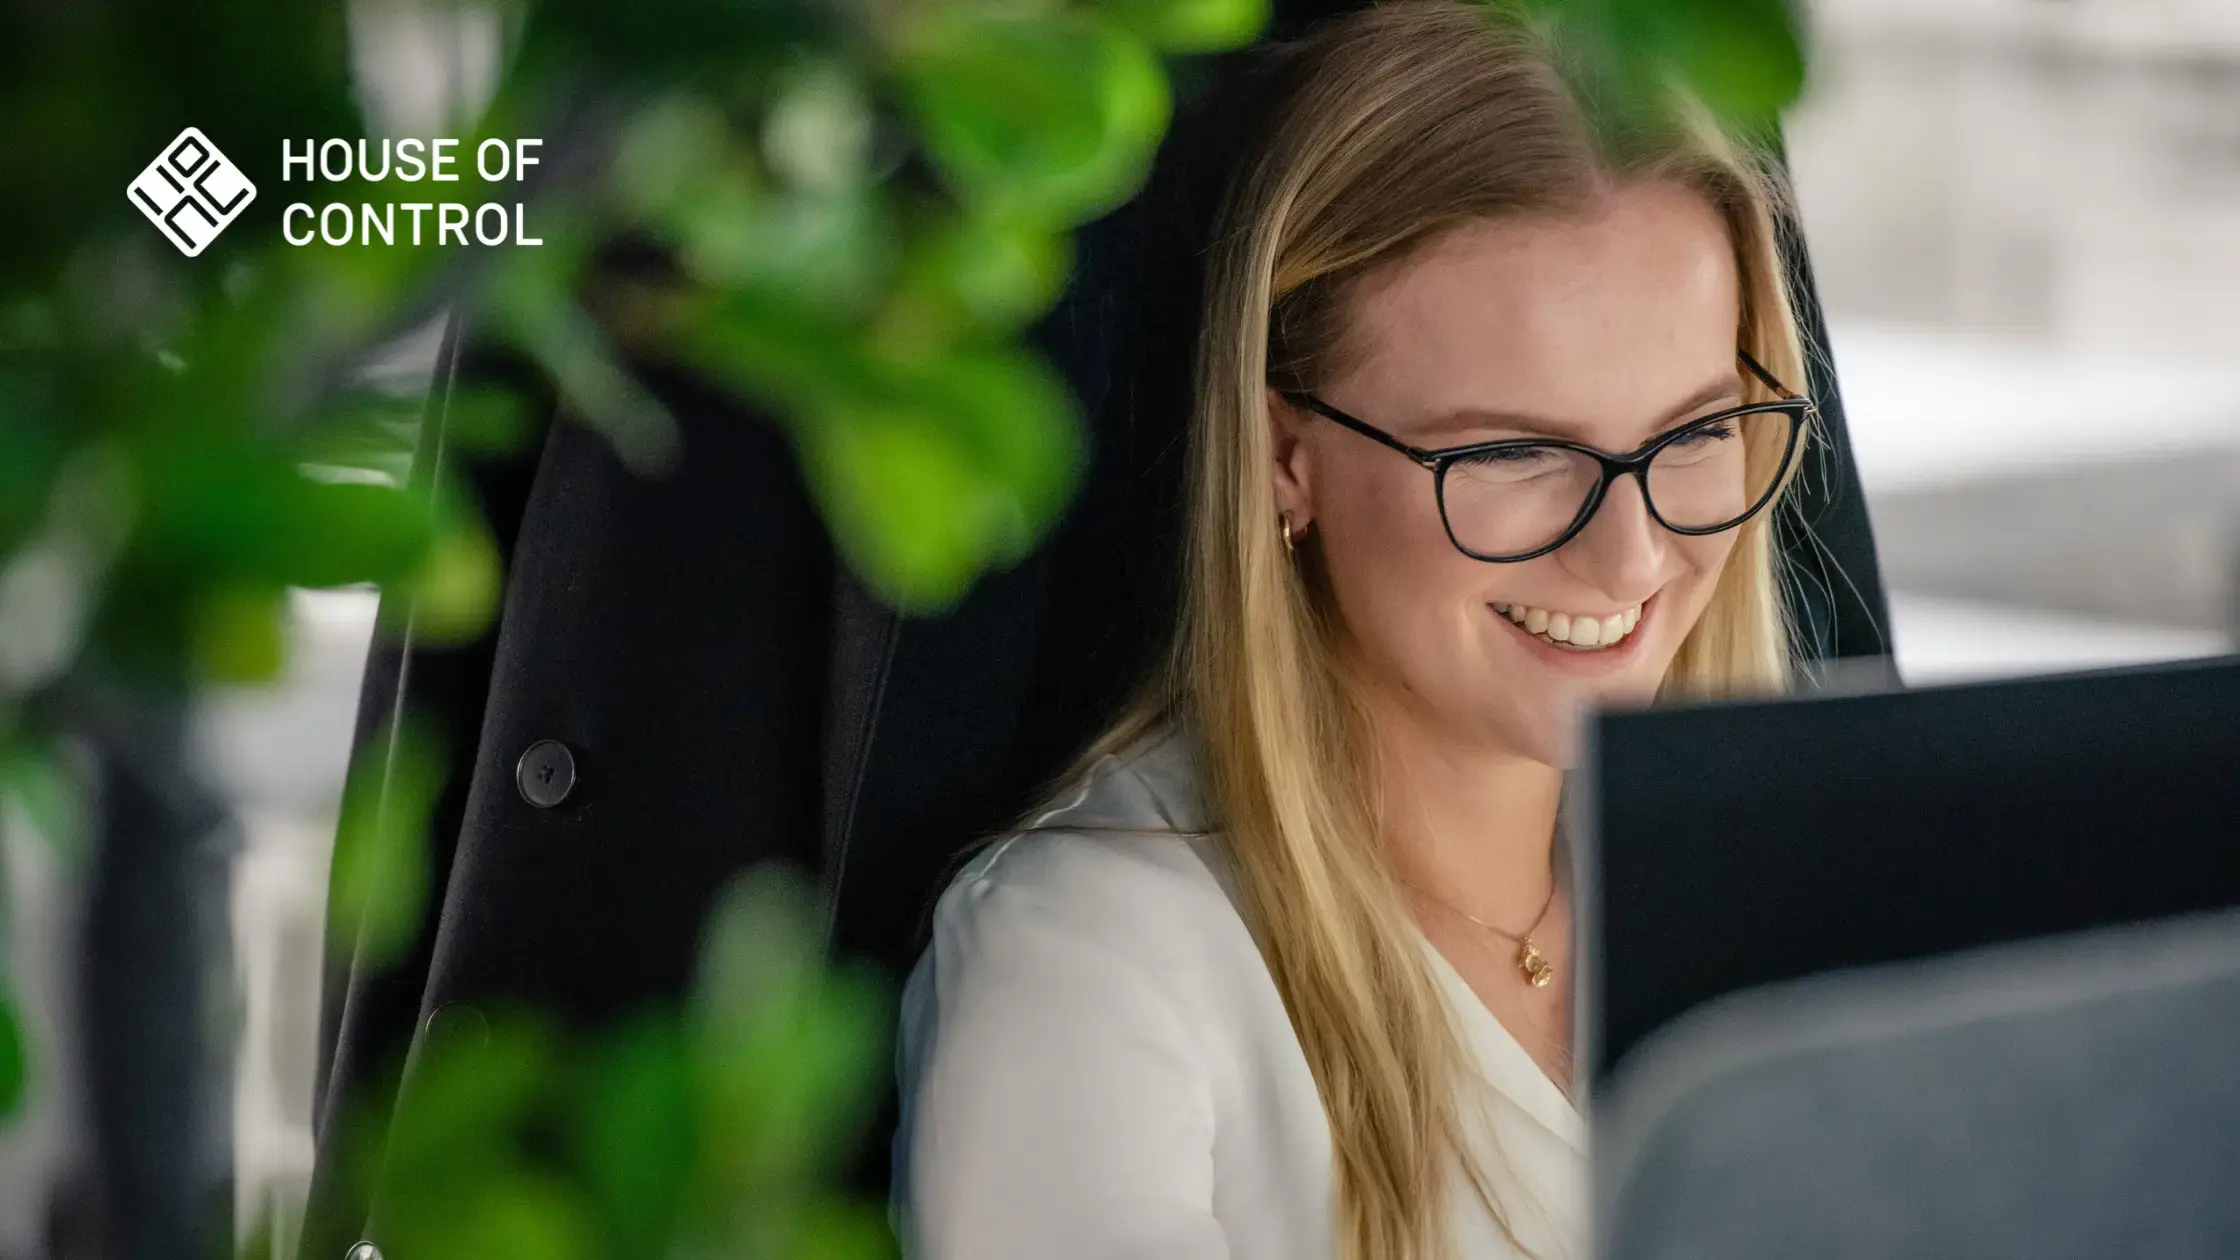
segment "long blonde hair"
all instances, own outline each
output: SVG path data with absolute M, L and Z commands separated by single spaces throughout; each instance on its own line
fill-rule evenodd
M 1592 125 L 1546 34 L 1499 9 L 1449 0 L 1393 0 L 1330 20 L 1269 54 L 1276 107 L 1225 200 L 1212 251 L 1196 372 L 1188 530 L 1180 614 L 1169 659 L 1124 714 L 1076 763 L 1075 775 L 1168 720 L 1189 720 L 1205 749 L 1205 792 L 1233 859 L 1244 912 L 1292 1020 L 1328 1116 L 1333 1144 L 1335 1231 L 1346 1260 L 1429 1260 L 1452 1253 L 1444 1226 L 1450 1173 L 1459 1168 L 1514 1242 L 1509 1220 L 1465 1146 L 1459 1099 L 1468 1061 L 1378 838 L 1372 749 L 1358 702 L 1340 677 L 1329 605 L 1311 567 L 1295 565 L 1278 536 L 1265 399 L 1268 379 L 1326 379 L 1346 352 L 1347 297 L 1361 279 L 1456 225 L 1521 212 L 1580 212 L 1621 182 L 1665 178 L 1691 187 L 1719 211 L 1731 235 L 1743 291 L 1738 343 L 1785 381 L 1801 382 L 1801 358 L 1773 226 L 1785 202 L 1770 159 L 1727 134 L 1683 97 L 1618 132 Z M 1701 694 L 1782 688 L 1790 661 L 1767 511 L 1744 524 L 1710 604 L 1680 649 L 1664 686 Z

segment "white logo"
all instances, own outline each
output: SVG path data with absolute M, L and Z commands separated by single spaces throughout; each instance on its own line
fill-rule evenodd
M 254 198 L 256 189 L 249 179 L 194 126 L 184 129 L 128 187 L 129 198 L 186 256 L 197 256 Z

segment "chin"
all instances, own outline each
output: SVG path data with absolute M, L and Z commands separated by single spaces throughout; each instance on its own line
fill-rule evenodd
M 1561 772 L 1568 772 L 1578 769 L 1579 751 L 1575 741 L 1564 741 L 1559 745 L 1532 756 L 1531 760 Z
M 1520 712 L 1513 708 L 1488 722 L 1481 720 L 1478 724 L 1478 737 L 1486 745 L 1508 755 L 1558 769 L 1569 769 L 1576 760 L 1578 742 L 1571 722 L 1566 720 L 1567 704 L 1553 702 L 1534 712 Z
M 1581 697 L 1582 704 L 1598 704 L 1604 707 L 1630 709 L 1646 707 L 1654 701 L 1660 688 L 1665 671 L 1661 667 L 1653 671 L 1644 671 L 1639 675 L 1616 680 L 1609 686 L 1597 688 L 1590 694 Z
M 1489 733 L 1489 738 L 1516 755 L 1563 771 L 1577 768 L 1584 729 L 1593 709 L 1624 711 L 1646 708 L 1654 701 L 1662 679 L 1662 670 L 1648 671 L 1560 689 L 1530 714 L 1514 712 Z
M 1534 742 L 1534 746 L 1526 750 L 1525 754 L 1530 760 L 1560 771 L 1570 771 L 1577 768 L 1581 753 L 1580 741 L 1573 732 L 1549 732 L 1544 738 Z M 1575 729 L 1583 733 L 1583 725 Z

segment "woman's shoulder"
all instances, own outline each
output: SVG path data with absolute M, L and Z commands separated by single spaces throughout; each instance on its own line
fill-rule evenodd
M 1141 950 L 1143 929 L 1156 923 L 1170 926 L 1196 918 L 1235 919 L 1221 838 L 1207 829 L 1195 743 L 1186 730 L 1169 724 L 1101 759 L 1020 828 L 992 842 L 961 869 L 942 896 L 936 912 L 936 924 L 954 929 L 972 923 L 991 899 L 1052 916 L 1080 933 L 1121 935 Z
M 1148 729 L 1125 746 L 1102 757 L 1028 820 L 1023 829 L 1031 831 L 1062 828 L 1160 830 L 1186 835 L 1207 829 L 1202 790 L 1202 750 L 1190 728 L 1173 720 Z
M 928 944 L 902 994 L 896 1053 L 901 1119 L 895 1138 L 894 1225 L 909 1255 L 1057 1255 L 1084 1241 L 1139 1240 L 1109 1249 L 1134 1255 L 1225 1253 L 1224 1228 L 1210 1206 L 1224 1176 L 1212 1156 L 1226 1116 L 1249 1115 L 1265 1087 L 1240 1102 L 1250 1049 L 1291 1037 L 1281 1005 L 1218 873 L 1219 839 L 1203 826 L 1189 744 L 1164 730 L 1104 758 L 1014 831 L 974 856 L 943 893 Z

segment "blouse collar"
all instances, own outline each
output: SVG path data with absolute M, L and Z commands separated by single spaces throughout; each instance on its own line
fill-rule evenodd
M 1584 1151 L 1584 1122 L 1578 1109 L 1509 1030 L 1494 1016 L 1444 955 L 1419 930 L 1416 937 L 1488 1085 L 1568 1145 Z M 1201 773 L 1203 749 L 1194 730 L 1180 721 L 1171 721 L 1146 736 L 1135 748 L 1117 753 L 1147 785 L 1165 824 L 1179 833 L 1205 833 L 1210 826 Z

